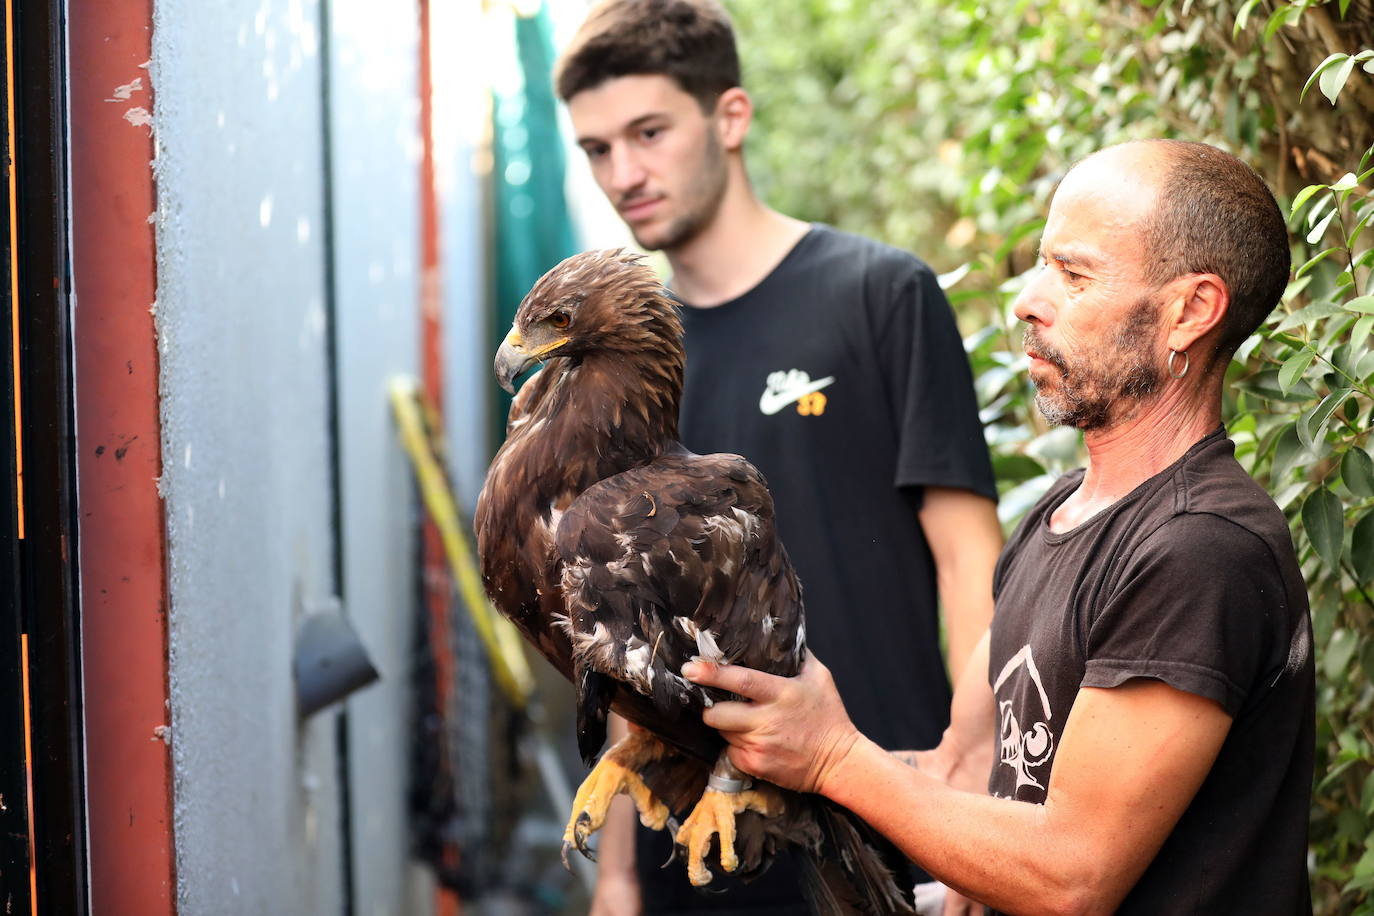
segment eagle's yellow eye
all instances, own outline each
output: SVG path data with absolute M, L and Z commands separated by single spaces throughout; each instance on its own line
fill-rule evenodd
M 570 323 L 570 316 L 565 312 L 560 311 L 552 314 L 549 319 L 550 324 L 557 329 L 564 329 L 568 327 Z

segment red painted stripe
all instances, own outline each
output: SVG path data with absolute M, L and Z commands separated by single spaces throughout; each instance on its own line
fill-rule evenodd
M 77 305 L 74 319 L 83 641 L 92 912 L 163 916 L 176 911 L 170 752 L 159 727 L 169 724 L 164 518 L 155 483 L 161 473 L 157 351 L 152 313 L 156 292 L 155 232 L 150 217 L 156 206 L 152 136 L 132 109 L 154 110 L 150 77 L 152 0 L 69 0 L 73 268 Z

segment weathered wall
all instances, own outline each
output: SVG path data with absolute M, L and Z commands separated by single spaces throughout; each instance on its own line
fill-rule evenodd
M 349 769 L 356 914 L 363 916 L 408 916 L 428 912 L 433 892 L 412 878 L 406 820 L 407 763 L 412 746 L 410 682 L 415 586 L 414 499 L 407 459 L 397 443 L 387 400 L 387 382 L 396 373 L 418 374 L 420 283 L 418 13 L 409 3 L 380 16 L 377 5 L 361 0 L 334 0 L 329 9 L 330 117 L 333 157 L 334 274 L 340 397 L 339 421 L 345 608 L 384 679 L 349 700 Z
M 500 57 L 490 49 L 492 41 L 510 41 L 507 33 L 492 33 L 478 3 L 433 3 L 436 181 L 440 199 L 440 231 L 446 374 L 445 410 L 455 488 L 462 509 L 471 514 L 495 443 L 489 442 L 490 411 L 494 398 L 490 310 L 485 273 L 489 261 L 482 174 L 491 166 L 486 134 L 492 61 Z
M 169 598 L 168 640 L 178 903 L 182 914 L 273 913 L 422 914 L 433 910 L 433 880 L 411 860 L 406 818 L 415 588 L 414 494 L 389 413 L 387 382 L 398 374 L 417 374 L 420 350 L 419 4 L 381 9 L 362 0 L 265 0 L 250 6 L 159 0 L 155 9 L 151 79 L 156 88 L 157 268 L 163 475 Z M 480 74 L 467 66 L 437 69 L 439 160 L 443 276 L 451 376 L 449 406 L 466 430 L 490 375 L 482 341 L 481 208 L 474 159 L 482 114 Z M 383 679 L 348 700 L 345 730 L 335 709 L 301 723 L 296 717 L 291 662 L 301 618 L 338 596 Z M 436 27 L 436 58 L 477 60 L 476 7 L 467 16 L 446 15 Z M 485 466 L 485 443 L 461 433 L 453 445 L 468 506 Z
M 155 8 L 152 77 L 156 88 L 158 297 L 157 328 L 160 340 L 165 504 L 170 598 L 169 645 L 179 911 L 183 914 L 342 912 L 343 887 L 334 724 L 328 714 L 297 724 L 291 668 L 293 637 L 305 609 L 332 594 L 331 463 L 328 407 L 319 7 L 315 0 L 266 0 L 252 5 L 163 0 Z

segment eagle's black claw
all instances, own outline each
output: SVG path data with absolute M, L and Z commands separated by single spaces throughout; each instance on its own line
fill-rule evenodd
M 679 848 L 676 843 L 674 843 L 667 859 L 660 865 L 660 869 L 664 869 L 670 866 L 679 856 Z

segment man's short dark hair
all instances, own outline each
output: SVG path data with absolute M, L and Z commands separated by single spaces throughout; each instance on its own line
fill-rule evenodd
M 1207 144 L 1172 140 L 1148 141 L 1164 147 L 1168 172 L 1159 191 L 1158 203 L 1145 228 L 1148 256 L 1147 281 L 1158 285 L 1190 273 L 1213 273 L 1227 284 L 1231 304 L 1222 322 L 1217 355 L 1228 357 L 1260 326 L 1279 301 L 1286 286 L 1290 268 L 1289 240 L 1284 219 L 1270 189 L 1252 168 L 1235 157 Z
M 740 84 L 740 67 L 733 30 L 728 14 L 716 0 L 607 0 L 594 7 L 559 60 L 555 75 L 556 90 L 565 103 L 578 93 L 618 77 L 636 75 L 660 75 L 669 77 L 708 111 L 723 92 Z

